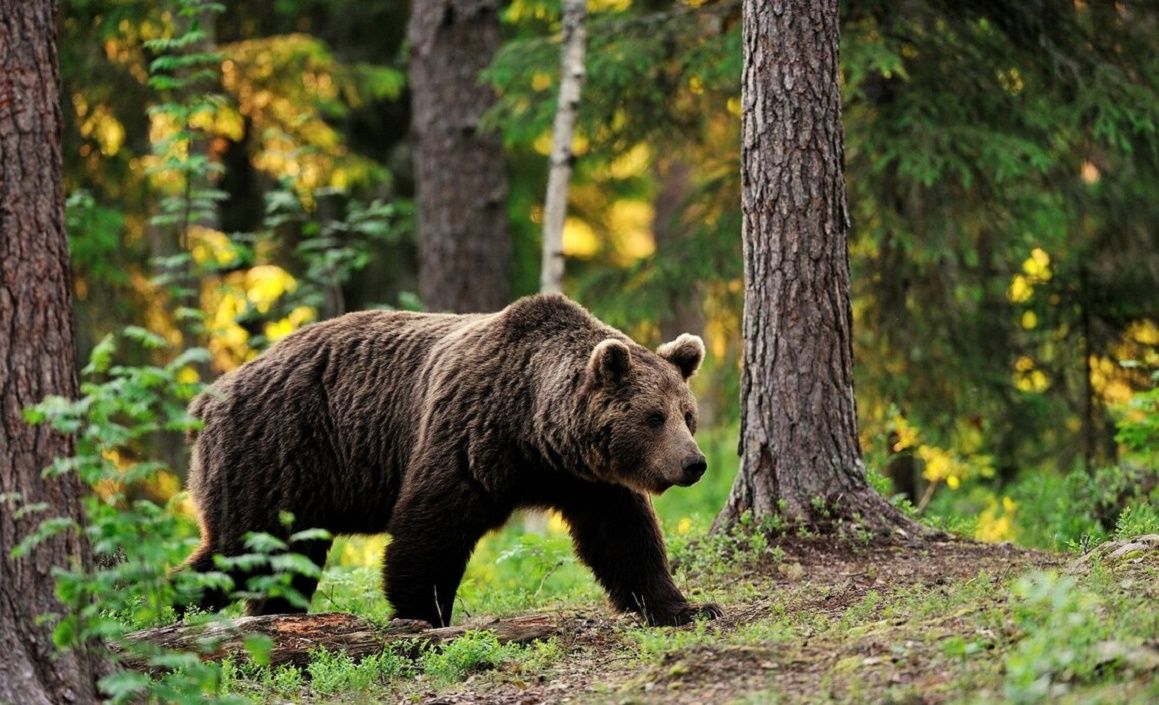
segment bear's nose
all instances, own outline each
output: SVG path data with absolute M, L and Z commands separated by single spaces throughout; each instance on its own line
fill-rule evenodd
M 686 459 L 683 464 L 683 470 L 687 484 L 691 484 L 697 481 L 703 476 L 707 469 L 707 464 L 706 459 L 703 455 L 697 454 Z

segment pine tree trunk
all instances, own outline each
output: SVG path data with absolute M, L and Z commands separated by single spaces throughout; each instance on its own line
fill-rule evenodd
M 500 136 L 482 131 L 480 120 L 495 98 L 491 89 L 480 82 L 479 73 L 488 65 L 501 42 L 498 0 L 426 0 L 414 3 L 409 28 L 411 55 L 412 126 L 416 139 L 417 222 L 420 239 L 420 293 L 427 310 L 460 312 L 493 311 L 507 304 L 511 293 L 511 242 L 506 212 L 507 182 Z
M 573 166 L 572 146 L 584 73 L 586 0 L 564 0 L 562 14 L 561 77 L 557 110 L 554 121 L 549 177 L 545 200 L 540 292 L 545 293 L 561 293 L 564 269 L 563 232 L 566 217 L 568 188 Z
M 12 559 L 10 550 L 46 517 L 65 516 L 81 520 L 81 486 L 75 474 L 44 479 L 42 472 L 56 457 L 71 452 L 71 439 L 44 427 L 31 427 L 23 421 L 22 409 L 49 395 L 76 395 L 68 243 L 64 232 L 60 142 L 61 124 L 56 43 L 56 4 L 51 0 L 0 0 L 0 332 L 0 491 L 0 495 L 21 494 L 20 502 L 0 501 L 0 704 L 95 703 L 96 664 L 93 655 L 84 651 L 55 652 L 52 637 L 53 621 L 40 623 L 39 616 L 62 611 L 54 596 L 53 568 L 92 560 L 86 543 L 73 532 L 43 542 L 24 558 Z M 18 504 L 45 503 L 48 510 L 18 518 L 13 510 Z
M 741 470 L 716 525 L 727 528 L 748 510 L 757 517 L 775 514 L 825 530 L 855 522 L 861 527 L 885 535 L 900 527 L 910 533 L 916 528 L 868 486 L 859 445 L 853 377 L 850 283 L 847 244 L 849 221 L 844 184 L 840 94 L 838 80 L 838 2 L 744 0 L 743 11 L 742 148 L 742 199 L 745 270 L 744 360 L 741 396 Z

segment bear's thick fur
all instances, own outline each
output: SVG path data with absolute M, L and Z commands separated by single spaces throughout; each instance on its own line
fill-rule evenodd
M 196 571 L 214 570 L 213 554 L 242 554 L 246 532 L 262 531 L 285 536 L 279 513 L 290 511 L 296 528 L 323 528 L 334 534 L 391 534 L 384 571 L 386 593 L 398 616 L 448 625 L 457 589 L 474 546 L 485 533 L 504 524 L 517 507 L 557 509 L 568 523 L 578 555 L 592 570 L 618 609 L 639 612 L 651 624 L 679 624 L 720 614 L 715 605 L 691 605 L 673 583 L 656 519 L 646 494 L 697 481 L 707 465 L 694 439 L 697 406 L 686 382 L 703 360 L 704 346 L 697 336 L 683 335 L 652 353 L 563 296 L 532 296 L 493 314 L 459 315 L 377 311 L 354 313 L 302 329 L 219 381 L 190 405 L 204 426 L 197 436 L 190 485 L 202 527 L 202 544 L 187 564 Z M 251 614 L 296 611 L 282 598 L 249 603 Z M 331 542 L 318 540 L 295 548 L 322 565 Z M 200 605 L 208 610 L 223 607 L 225 594 L 209 592 Z M 309 599 L 317 583 L 299 575 L 294 586 Z

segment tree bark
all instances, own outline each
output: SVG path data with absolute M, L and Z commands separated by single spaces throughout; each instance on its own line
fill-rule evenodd
M 742 148 L 742 200 L 745 271 L 744 360 L 741 390 L 741 470 L 716 526 L 729 527 L 747 510 L 757 517 L 775 514 L 826 531 L 853 522 L 878 534 L 916 531 L 916 526 L 869 488 L 859 446 L 853 376 L 850 283 L 847 244 L 849 221 L 844 183 L 840 93 L 838 81 L 838 2 L 744 0 L 743 9 Z
M 507 180 L 500 136 L 482 131 L 480 120 L 495 98 L 492 90 L 478 80 L 480 72 L 487 67 L 501 41 L 498 0 L 426 0 L 413 3 L 409 31 L 411 54 L 412 128 L 417 140 L 415 155 L 418 230 L 420 238 L 420 293 L 427 310 L 462 312 L 493 311 L 507 304 L 511 293 L 511 242 L 506 212 Z
M 49 0 L 0 0 L 0 332 L 0 494 L 0 564 L 0 702 L 28 705 L 55 703 L 93 703 L 96 699 L 97 659 L 85 649 L 57 652 L 52 640 L 53 620 L 41 623 L 39 617 L 62 611 L 54 595 L 53 568 L 78 564 L 87 568 L 92 558 L 84 538 L 70 531 L 43 542 L 22 558 L 12 558 L 10 551 L 46 517 L 61 516 L 82 520 L 82 486 L 75 474 L 44 478 L 41 473 L 56 457 L 71 453 L 71 439 L 44 426 L 32 427 L 23 421 L 22 409 L 50 395 L 76 395 L 69 253 L 64 228 L 61 152 L 61 122 L 56 41 L 56 3 Z M 32 503 L 45 503 L 48 509 L 20 516 L 14 508 Z
M 394 620 L 383 628 L 353 615 L 341 613 L 316 614 L 245 617 L 203 624 L 178 624 L 135 632 L 127 636 L 128 642 L 181 651 L 202 651 L 208 643 L 214 645 L 202 658 L 216 660 L 230 656 L 246 658 L 245 640 L 247 636 L 257 634 L 268 636 L 272 643 L 270 665 L 294 664 L 307 665 L 312 651 L 320 647 L 333 651 L 341 651 L 356 659 L 381 653 L 390 642 L 408 640 L 430 643 L 451 640 L 471 630 L 487 630 L 493 632 L 501 643 L 525 643 L 559 633 L 558 625 L 542 615 L 528 615 L 472 625 L 435 628 L 421 620 Z M 136 650 L 120 653 L 121 664 L 141 671 L 148 667 L 147 659 Z
M 586 0 L 564 0 L 562 11 L 561 75 L 558 104 L 553 126 L 553 139 L 548 183 L 545 200 L 540 292 L 545 293 L 561 293 L 564 270 L 563 232 L 567 209 L 567 198 L 574 157 L 572 147 L 584 72 Z

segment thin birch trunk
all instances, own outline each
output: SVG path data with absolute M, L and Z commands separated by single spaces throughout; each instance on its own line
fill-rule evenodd
M 567 209 L 567 198 L 574 157 L 572 147 L 584 72 L 586 0 L 564 0 L 562 11 L 561 74 L 558 104 L 553 126 L 553 137 L 548 184 L 545 198 L 540 293 L 561 293 L 564 270 L 563 231 Z M 543 534 L 547 530 L 548 514 L 532 510 L 524 515 L 524 529 L 530 533 Z
M 561 56 L 561 77 L 558 105 L 553 128 L 553 141 L 548 185 L 545 199 L 541 280 L 540 290 L 544 293 L 561 293 L 564 268 L 563 231 L 567 208 L 567 196 L 574 158 L 572 146 L 584 73 L 586 0 L 564 0 L 562 20 L 563 28 Z

